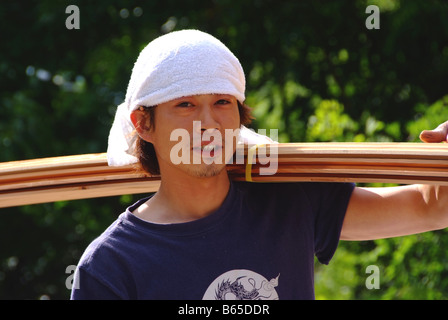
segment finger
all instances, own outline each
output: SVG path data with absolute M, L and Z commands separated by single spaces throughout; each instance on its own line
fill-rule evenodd
M 420 139 L 424 142 L 431 143 L 444 142 L 448 142 L 448 121 L 438 126 L 436 129 L 432 130 L 426 130 L 422 131 L 420 135 Z

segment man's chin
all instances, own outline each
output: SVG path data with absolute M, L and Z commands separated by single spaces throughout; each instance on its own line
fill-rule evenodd
M 203 164 L 199 165 L 194 165 L 190 168 L 188 168 L 189 173 L 194 176 L 204 178 L 217 176 L 222 173 L 223 169 L 224 171 L 226 167 L 225 165 L 209 164 Z

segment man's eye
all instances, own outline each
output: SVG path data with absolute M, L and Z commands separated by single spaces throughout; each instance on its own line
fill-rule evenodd
M 229 104 L 230 102 L 230 101 L 223 99 L 221 99 L 217 101 L 216 104 L 225 105 L 225 104 Z
M 188 102 L 182 102 L 178 104 L 177 103 L 177 107 L 192 107 L 193 105 L 192 103 Z

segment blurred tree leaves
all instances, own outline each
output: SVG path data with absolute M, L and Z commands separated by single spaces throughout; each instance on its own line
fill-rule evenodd
M 348 130 L 353 131 L 356 129 L 356 123 L 346 114 L 344 114 L 344 108 L 341 104 L 334 100 L 322 100 L 317 107 L 315 112 L 309 119 L 307 136 L 312 141 L 335 141 L 339 139 L 344 139 L 346 131 Z
M 164 33 L 185 28 L 197 28 L 212 33 L 228 45 L 241 61 L 247 76 L 247 103 L 253 107 L 256 118 L 254 128 L 279 128 L 279 141 L 417 141 L 420 130 L 434 127 L 448 118 L 446 76 L 448 72 L 448 2 L 440 0 L 352 0 L 330 1 L 217 0 L 201 3 L 193 0 L 139 1 L 68 1 L 7 1 L 0 5 L 0 140 L 0 162 L 51 156 L 101 152 L 106 151 L 107 137 L 116 106 L 123 100 L 133 64 L 140 50 L 151 40 Z M 0 298 L 18 299 L 67 299 L 70 292 L 65 286 L 66 266 L 76 264 L 87 244 L 110 224 L 127 205 L 136 200 L 137 196 L 124 195 L 119 197 L 64 202 L 0 209 Z M 447 241 L 445 230 L 408 237 L 357 243 L 342 242 L 330 267 L 316 266 L 316 297 L 324 299 L 446 299 L 448 286 L 445 280 L 448 263 L 442 249 Z M 381 272 L 381 290 L 368 290 L 365 286 L 365 268 L 371 264 L 378 265 Z M 371 4 L 378 5 L 381 12 L 381 30 L 365 29 L 365 8 Z M 74 3 L 80 8 L 80 30 L 65 29 L 65 7 Z

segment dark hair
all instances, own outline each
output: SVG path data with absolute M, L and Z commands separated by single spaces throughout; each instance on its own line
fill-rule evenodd
M 140 169 L 152 175 L 159 175 L 160 171 L 158 162 L 153 144 L 144 140 L 139 136 L 137 136 L 135 156 L 137 157 L 139 161 Z M 252 122 L 253 118 L 251 108 L 245 104 L 238 101 L 238 107 L 241 125 L 248 125 Z M 155 107 L 144 108 L 148 114 L 150 123 L 149 130 L 155 127 L 154 117 L 155 111 Z

